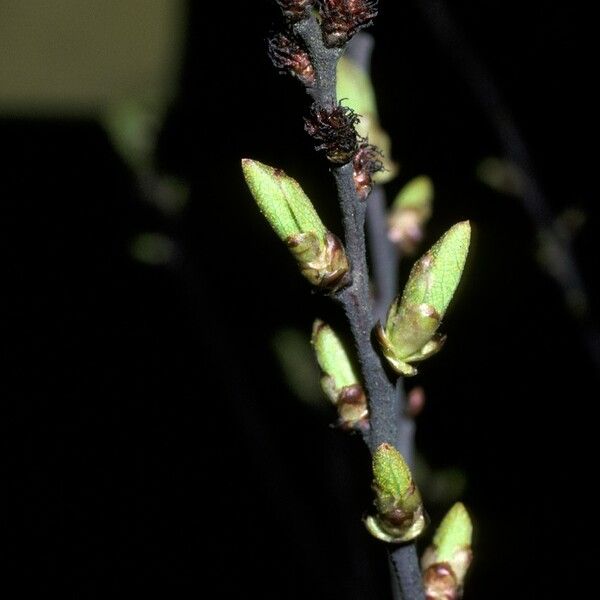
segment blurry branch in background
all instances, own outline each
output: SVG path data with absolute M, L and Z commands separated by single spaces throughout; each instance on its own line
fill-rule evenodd
M 415 5 L 421 13 L 444 51 L 451 57 L 452 62 L 468 86 L 495 130 L 504 153 L 501 159 L 493 158 L 482 161 L 478 168 L 478 175 L 482 181 L 494 189 L 518 197 L 537 231 L 537 256 L 540 266 L 560 287 L 567 309 L 578 325 L 582 340 L 596 368 L 596 373 L 600 375 L 600 331 L 594 317 L 591 313 L 587 290 L 572 249 L 573 232 L 582 224 L 582 214 L 571 211 L 558 218 L 553 214 L 541 184 L 536 175 L 531 156 L 524 138 L 514 118 L 502 98 L 500 91 L 487 67 L 467 41 L 459 26 L 454 20 L 444 0 L 415 0 Z
M 433 198 L 433 185 L 428 177 L 421 177 L 405 184 L 396 197 L 389 215 L 384 185 L 396 177 L 400 168 L 391 158 L 391 140 L 380 125 L 375 94 L 370 78 L 371 59 L 374 43 L 372 36 L 361 32 L 349 42 L 345 57 L 340 61 L 337 86 L 338 99 L 347 103 L 360 117 L 358 132 L 381 149 L 383 160 L 383 171 L 373 174 L 373 185 L 367 206 L 367 222 L 368 240 L 376 292 L 376 313 L 379 319 L 384 319 L 388 308 L 398 292 L 398 266 L 403 252 L 413 254 L 424 234 L 424 226 L 430 217 Z M 424 191 L 415 190 L 419 186 L 428 188 Z M 388 236 L 380 234 L 384 231 L 388 231 Z

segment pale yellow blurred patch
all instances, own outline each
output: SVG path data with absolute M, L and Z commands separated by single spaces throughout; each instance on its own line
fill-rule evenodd
M 174 95 L 181 62 L 185 27 L 185 4 L 183 0 L 0 0 L 0 114 L 15 116 L 95 116 L 124 101 L 134 99 L 151 102 L 155 107 L 164 107 Z

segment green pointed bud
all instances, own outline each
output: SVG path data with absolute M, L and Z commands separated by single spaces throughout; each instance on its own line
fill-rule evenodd
M 337 98 L 346 106 L 352 109 L 360 118 L 356 126 L 356 130 L 359 136 L 368 139 L 369 143 L 377 147 L 382 153 L 384 170 L 373 174 L 373 180 L 377 183 L 385 183 L 395 177 L 398 171 L 398 165 L 391 160 L 391 140 L 388 134 L 382 128 L 379 121 L 375 92 L 369 74 L 365 71 L 354 61 L 344 56 L 339 60 L 337 70 Z
M 392 445 L 384 443 L 378 447 L 373 456 L 373 486 L 376 496 L 375 502 L 376 514 L 367 517 L 365 524 L 370 533 L 376 538 L 389 543 L 401 543 L 411 541 L 421 534 L 427 523 L 421 498 L 419 491 L 414 482 L 408 466 L 401 455 Z
M 313 232 L 320 238 L 324 237 L 327 231 L 315 210 L 310 200 L 297 182 L 280 170 L 250 159 L 242 159 L 242 168 L 246 182 L 261 212 L 265 216 L 276 233 L 283 240 L 301 233 Z
M 359 382 L 357 375 L 346 351 L 338 335 L 334 332 L 332 328 L 321 320 L 317 319 L 314 323 L 312 333 L 312 343 L 315 350 L 318 363 L 325 375 L 332 379 L 334 387 L 339 389 Z
M 384 329 L 379 323 L 376 332 L 384 354 L 390 364 L 397 372 L 406 376 L 416 375 L 417 371 L 410 363 L 424 360 L 441 349 L 445 338 L 436 332 L 459 283 L 468 252 L 470 237 L 470 225 L 467 220 L 453 226 L 414 264 L 401 297 L 397 297 L 390 307 Z
M 427 600 L 438 600 L 457 599 L 461 597 L 466 573 L 472 560 L 471 542 L 472 536 L 472 525 L 471 520 L 463 504 L 458 502 L 449 511 L 436 531 L 432 544 L 425 552 L 422 559 L 423 576 Z
M 471 546 L 472 534 L 473 529 L 471 520 L 465 506 L 461 502 L 457 502 L 446 515 L 436 531 L 433 541 L 435 547 L 438 560 L 443 562 L 450 561 L 456 552 L 461 549 Z
M 345 284 L 349 265 L 343 246 L 339 239 L 325 228 L 310 200 L 297 182 L 282 171 L 250 159 L 242 159 L 242 168 L 246 182 L 260 210 L 276 233 L 286 244 L 298 262 L 301 272 L 313 285 L 327 289 L 334 290 Z
M 366 396 L 348 355 L 340 339 L 330 326 L 320 320 L 316 320 L 313 326 L 312 335 L 312 342 L 316 355 L 318 363 L 323 373 L 321 383 L 323 390 L 338 410 L 339 419 L 338 424 L 342 429 L 359 429 L 364 430 L 368 428 L 368 413 Z
M 398 193 L 391 207 L 388 223 L 388 236 L 390 240 L 398 245 L 404 253 L 413 254 L 424 235 L 424 227 L 431 217 L 434 194 L 434 188 L 431 179 L 426 176 L 418 176 L 409 181 Z

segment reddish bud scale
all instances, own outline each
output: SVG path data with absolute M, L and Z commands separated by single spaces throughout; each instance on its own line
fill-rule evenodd
M 425 403 L 425 392 L 422 386 L 418 386 L 410 390 L 407 396 L 407 402 L 406 415 L 411 418 L 416 418 L 422 411 L 424 407 Z
M 451 566 L 447 563 L 437 563 L 427 568 L 424 573 L 423 577 L 426 594 L 426 600 L 459 600 L 462 596 L 462 588 L 458 584 Z
M 315 80 L 315 74 L 313 66 L 308 53 L 300 44 L 297 40 L 280 33 L 271 38 L 268 42 L 268 50 L 270 58 L 274 66 L 281 71 L 289 73 L 295 76 L 305 85 L 309 87 L 313 87 Z
M 360 30 L 370 25 L 378 13 L 376 0 L 320 0 L 319 7 L 322 20 L 322 27 L 325 44 L 330 47 L 341 47 Z
M 358 117 L 350 108 L 339 105 L 333 105 L 329 107 L 324 107 L 314 104 L 311 109 L 310 116 L 305 119 L 305 131 L 317 142 L 316 149 L 324 151 L 329 161 L 336 164 L 345 164 L 351 161 L 358 149 L 358 141 L 355 126 L 358 121 Z
M 383 170 L 382 156 L 381 153 L 375 146 L 363 142 L 353 159 L 353 175 L 355 187 L 358 195 L 361 200 L 365 200 L 371 191 L 372 185 L 372 175 L 377 172 Z
M 308 9 L 314 4 L 313 0 L 276 0 L 284 15 L 284 17 L 290 21 L 295 22 L 303 19 L 308 16 Z
M 356 430 L 366 432 L 369 430 L 369 426 L 367 400 L 364 390 L 359 383 L 343 387 L 337 398 L 337 405 L 339 417 L 338 425 L 342 430 L 349 431 Z

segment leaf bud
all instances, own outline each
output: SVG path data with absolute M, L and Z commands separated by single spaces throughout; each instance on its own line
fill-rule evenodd
M 359 429 L 365 431 L 368 427 L 368 413 L 366 396 L 355 370 L 345 349 L 340 339 L 330 326 L 320 320 L 316 320 L 313 326 L 312 335 L 312 344 L 314 348 L 318 363 L 323 373 L 321 381 L 322 389 L 337 408 L 339 417 L 338 425 L 343 429 Z
M 399 246 L 404 253 L 411 254 L 415 252 L 417 246 L 421 241 L 424 235 L 424 227 L 431 217 L 434 192 L 433 184 L 428 176 L 418 176 L 409 181 L 400 191 L 392 204 L 388 220 L 388 238 Z
M 358 136 L 377 148 L 381 165 L 381 169 L 373 173 L 373 182 L 381 184 L 386 183 L 395 177 L 398 171 L 398 166 L 391 158 L 391 140 L 388 134 L 380 125 L 374 87 L 368 73 L 354 61 L 346 56 L 342 56 L 338 63 L 337 70 L 337 97 L 339 101 L 344 101 L 345 105 L 353 110 L 360 117 L 355 125 Z
M 260 210 L 278 236 L 285 242 L 297 261 L 301 272 L 313 285 L 329 290 L 335 290 L 347 283 L 348 261 L 341 241 L 323 225 L 310 200 L 297 182 L 282 171 L 250 159 L 242 159 L 242 168 L 246 182 Z
M 466 260 L 470 238 L 470 225 L 467 220 L 453 226 L 414 264 L 401 297 L 397 297 L 389 308 L 385 328 L 378 324 L 376 332 L 384 354 L 391 366 L 399 373 L 406 376 L 416 375 L 417 371 L 410 363 L 424 360 L 441 349 L 445 338 L 436 332 L 459 283 Z
M 376 538 L 389 543 L 404 543 L 414 539 L 421 534 L 427 523 L 422 501 L 419 491 L 414 482 L 409 468 L 402 456 L 392 445 L 384 443 L 377 448 L 373 456 L 373 487 L 376 497 L 375 502 L 376 514 L 367 517 L 365 524 L 369 532 Z
M 427 600 L 457 600 L 462 597 L 462 593 L 465 576 L 472 560 L 471 542 L 472 538 L 472 524 L 468 513 L 462 503 L 457 502 L 444 517 L 434 536 L 432 545 L 427 548 L 421 561 L 425 591 Z

